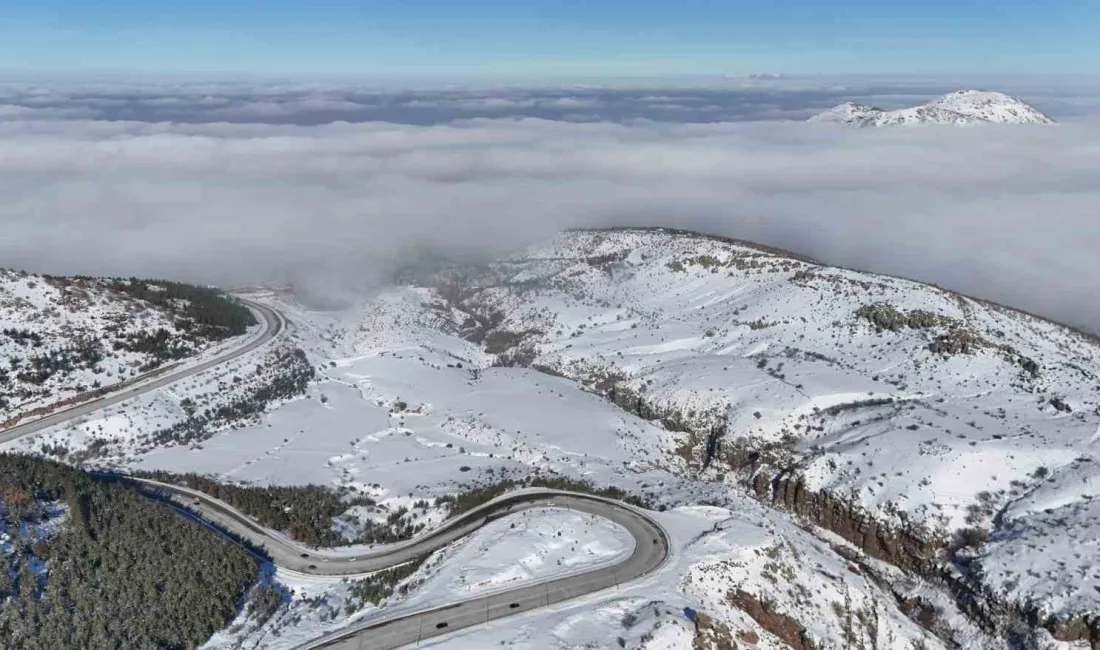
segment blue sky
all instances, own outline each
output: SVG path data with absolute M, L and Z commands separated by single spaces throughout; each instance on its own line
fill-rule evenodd
M 37 0 L 9 4 L 0 23 L 0 71 L 20 73 L 99 73 L 122 72 L 222 75 L 529 78 L 751 73 L 774 72 L 796 75 L 837 74 L 1077 74 L 1100 70 L 1100 50 L 1094 41 L 1100 20 L 1100 3 L 1089 0 L 1026 2 L 1019 0 L 931 0 L 901 3 L 884 0 L 788 0 L 743 2 L 735 0 L 322 0 L 197 0 L 190 2 L 150 0 Z

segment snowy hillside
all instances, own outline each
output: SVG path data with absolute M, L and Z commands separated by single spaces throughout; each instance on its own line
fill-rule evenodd
M 42 414 L 65 403 L 78 402 L 95 395 L 95 391 L 138 379 L 146 373 L 200 353 L 214 343 L 245 334 L 257 323 L 250 311 L 213 290 L 170 282 L 148 283 L 141 281 L 40 276 L 0 269 L 0 354 L 6 361 L 0 372 L 0 427 L 14 424 L 19 418 Z
M 11 446 L 34 451 L 42 445 L 80 449 L 90 439 L 100 441 L 100 460 L 123 468 L 205 473 L 226 482 L 287 485 L 320 484 L 372 499 L 379 511 L 334 517 L 333 527 L 343 531 L 356 516 L 385 520 L 399 512 L 418 513 L 417 503 L 429 503 L 427 523 L 436 525 L 442 499 L 473 485 L 492 485 L 506 478 L 557 475 L 617 487 L 651 501 L 672 539 L 674 561 L 652 577 L 631 586 L 467 632 L 443 643 L 455 648 L 496 646 L 499 634 L 522 647 L 551 647 L 558 642 L 614 648 L 620 636 L 638 648 L 721 648 L 724 638 L 754 639 L 761 648 L 785 648 L 779 634 L 803 634 L 819 648 L 838 647 L 832 637 L 850 628 L 862 638 L 875 635 L 883 648 L 942 647 L 941 637 L 988 648 L 992 642 L 962 619 L 950 598 L 925 583 L 889 573 L 878 577 L 851 563 L 837 541 L 819 538 L 786 515 L 752 499 L 737 486 L 695 476 L 684 457 L 668 451 L 680 448 L 689 436 L 635 416 L 572 380 L 528 369 L 494 366 L 495 355 L 446 330 L 451 318 L 430 307 L 430 289 L 396 289 L 346 311 L 317 311 L 298 305 L 290 295 L 251 296 L 277 307 L 289 320 L 285 345 L 298 345 L 314 363 L 319 377 L 307 388 L 307 397 L 282 404 L 257 424 L 228 428 L 186 448 L 169 443 L 150 450 L 143 436 L 178 417 L 180 399 L 201 395 L 233 375 L 249 377 L 259 351 L 207 377 L 206 372 L 161 394 L 116 407 Z M 519 514 L 433 556 L 390 597 L 373 606 L 351 597 L 347 581 L 311 580 L 280 572 L 273 579 L 291 595 L 267 623 L 240 620 L 212 641 L 209 648 L 244 647 L 289 648 L 324 631 L 428 602 L 445 602 L 476 586 L 512 585 L 573 570 L 587 562 L 604 562 L 620 552 L 608 535 L 569 515 L 531 528 Z M 894 603 L 897 597 L 930 609 L 941 623 L 936 630 L 924 629 Z M 712 615 L 697 626 L 682 617 L 686 606 Z M 853 616 L 873 613 L 879 624 L 852 624 Z M 792 596 L 775 598 L 777 579 Z
M 988 123 L 1019 124 L 1053 124 L 1053 120 L 1026 103 L 1002 93 L 972 90 L 960 90 L 942 96 L 916 107 L 887 111 L 874 107 L 847 102 L 811 117 L 810 122 L 834 123 L 857 127 L 871 127 L 916 124 L 965 124 Z
M 655 575 L 628 587 L 437 640 L 439 646 L 703 648 L 740 647 L 999 647 L 1023 623 L 1032 641 L 1089 640 L 1100 610 L 1096 448 L 1100 437 L 1100 352 L 1094 339 L 1019 312 L 907 280 L 833 268 L 760 246 L 670 230 L 573 231 L 507 260 L 425 274 L 343 310 L 308 309 L 286 293 L 255 294 L 287 316 L 288 330 L 281 344 L 157 393 L 17 443 L 13 448 L 72 447 L 102 439 L 103 461 L 128 469 L 202 473 L 245 484 L 324 485 L 373 500 L 378 510 L 333 518 L 338 529 L 358 516 L 384 518 L 424 504 L 424 523 L 436 525 L 442 500 L 468 487 L 536 475 L 555 475 L 618 487 L 651 503 L 673 541 L 673 560 Z M 285 649 L 324 630 L 459 593 L 473 585 L 513 584 L 551 575 L 560 550 L 540 549 L 538 571 L 520 563 L 517 550 L 560 530 L 563 544 L 607 538 L 560 521 L 532 528 L 505 518 L 499 526 L 430 558 L 393 597 L 371 606 L 350 599 L 348 583 L 301 584 L 295 576 L 274 576 L 294 593 L 267 625 L 232 627 L 232 643 Z M 260 419 L 208 431 L 187 446 L 147 435 L 182 422 L 181 401 L 213 402 L 282 366 L 270 357 L 280 349 L 300 349 L 317 376 L 303 388 L 307 399 L 282 398 Z M 614 555 L 610 542 L 590 551 L 593 562 Z M 693 623 L 682 616 L 684 606 L 707 614 Z
M 1035 603 L 1038 615 L 1070 620 L 1100 609 L 1100 571 L 1090 530 L 1100 522 L 1094 500 L 1100 476 L 1095 454 L 1100 436 L 1100 347 L 1095 339 L 1009 309 L 906 280 L 828 267 L 758 247 L 682 233 L 637 230 L 569 233 L 516 259 L 433 279 L 429 294 L 416 293 L 438 328 L 480 343 L 497 364 L 525 366 L 576 380 L 633 413 L 687 436 L 681 444 L 660 450 L 687 461 L 687 476 L 746 485 L 765 501 L 807 515 L 875 555 L 902 566 L 927 570 L 939 547 L 959 557 L 987 591 L 1014 603 Z M 383 298 L 377 319 L 396 318 Z M 872 516 L 871 531 L 859 512 Z M 377 345 L 373 331 L 363 345 Z

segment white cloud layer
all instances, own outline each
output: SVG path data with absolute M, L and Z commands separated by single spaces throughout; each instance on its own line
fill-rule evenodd
M 1095 330 L 1100 325 L 1100 122 L 1074 119 L 1056 127 L 917 128 L 852 131 L 794 122 L 682 123 L 643 120 L 579 122 L 526 118 L 480 118 L 422 125 L 377 122 L 321 125 L 145 122 L 80 119 L 87 106 L 50 100 L 39 108 L 56 114 L 27 120 L 25 111 L 0 112 L 0 265 L 46 272 L 167 276 L 229 284 L 278 279 L 353 287 L 370 281 L 426 246 L 464 253 L 502 250 L 570 226 L 661 225 L 699 229 L 785 247 L 826 261 L 923 279 L 1018 306 Z M 145 100 L 170 106 L 172 94 L 151 92 Z M 540 100 L 501 93 L 500 101 L 514 104 Z M 644 95 L 668 101 L 668 89 L 648 89 Z M 551 99 L 571 110 L 586 110 L 560 95 Z M 253 93 L 251 103 L 289 104 Z M 214 111 L 226 104 L 207 98 Z
M 911 106 L 948 91 L 972 87 L 997 89 L 1032 103 L 1061 121 L 1100 113 L 1100 79 L 1070 78 L 920 80 L 916 79 L 743 78 L 707 79 L 653 82 L 601 83 L 532 87 L 470 86 L 403 88 L 311 82 L 260 83 L 230 82 L 57 83 L 0 81 L 0 119 L 15 120 L 61 119 L 193 123 L 227 122 L 314 125 L 340 121 L 357 122 L 377 121 L 421 125 L 445 123 L 459 119 L 522 117 L 585 122 L 626 122 L 641 120 L 681 123 L 801 119 L 847 100 L 893 108 Z

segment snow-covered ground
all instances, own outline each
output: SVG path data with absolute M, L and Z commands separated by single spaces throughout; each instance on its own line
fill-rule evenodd
M 425 327 L 459 332 L 469 317 L 500 314 L 486 340 L 505 332 L 512 345 L 504 354 L 523 353 L 525 362 L 584 382 L 595 389 L 613 379 L 616 392 L 644 401 L 646 408 L 697 432 L 722 431 L 722 437 L 707 475 L 716 478 L 735 465 L 739 450 L 767 449 L 796 466 L 807 488 L 840 495 L 886 522 L 922 528 L 929 538 L 947 539 L 963 527 L 990 530 L 993 544 L 979 560 L 986 575 L 1003 575 L 998 584 L 1018 602 L 1042 600 L 1044 611 L 1062 613 L 1100 610 L 1096 567 L 1087 553 L 1074 556 L 1074 538 L 1089 521 L 1100 464 L 1095 462 L 1100 429 L 1100 348 L 1096 340 L 1027 315 L 906 280 L 827 267 L 716 239 L 649 231 L 572 232 L 511 262 L 493 266 L 477 279 L 482 289 L 448 302 L 445 281 L 426 298 L 422 289 L 400 290 L 406 302 L 422 301 Z M 649 459 L 680 452 L 667 436 L 647 435 Z M 698 470 L 706 441 L 695 439 L 688 456 Z M 375 321 L 386 322 L 392 298 L 376 301 Z M 1066 575 L 1077 576 L 1080 590 L 1063 586 Z M 1040 575 L 1020 579 L 1023 565 Z M 364 345 L 375 345 L 377 334 L 364 334 Z
M 443 587 L 446 600 L 450 601 L 514 587 L 525 582 L 581 571 L 622 561 L 633 552 L 634 540 L 626 530 L 602 518 L 562 509 L 539 509 L 525 511 L 506 520 L 494 521 L 452 548 L 441 557 L 438 570 L 430 579 Z M 409 600 L 413 603 L 432 596 L 426 589 Z
M 539 468 L 605 483 L 618 483 L 637 491 L 685 501 L 714 495 L 708 486 L 676 478 L 681 459 L 668 457 L 657 451 L 678 442 L 680 436 L 627 413 L 571 381 L 522 368 L 489 368 L 471 365 L 470 357 L 479 354 L 470 344 L 450 336 L 432 334 L 434 348 L 403 346 L 356 354 L 353 347 L 333 349 L 330 341 L 310 330 L 313 323 L 326 332 L 327 322 L 347 315 L 307 311 L 290 303 L 279 305 L 292 321 L 291 342 L 308 351 L 320 374 L 304 399 L 293 400 L 268 414 L 260 424 L 227 429 L 196 445 L 162 447 L 141 452 L 136 445 L 109 460 L 132 469 L 207 472 L 232 481 L 294 485 L 309 483 L 352 488 L 394 508 L 413 500 L 453 493 L 458 484 L 491 482 L 505 476 L 522 477 Z M 47 441 L 69 442 L 88 430 L 109 430 L 112 422 L 122 422 L 126 431 L 142 431 L 172 423 L 178 400 L 207 390 L 231 375 L 248 376 L 255 361 L 251 354 L 225 368 L 189 379 L 167 391 L 93 415 L 74 426 L 57 428 L 24 444 L 30 450 Z
M 668 451 L 682 445 L 686 436 L 631 415 L 574 381 L 522 368 L 486 367 L 488 359 L 478 348 L 451 335 L 407 324 L 402 339 L 389 331 L 360 325 L 363 312 L 317 312 L 269 295 L 293 323 L 291 342 L 306 350 L 324 376 L 309 388 L 309 398 L 291 401 L 269 413 L 261 424 L 226 430 L 192 447 L 165 447 L 113 458 L 131 468 L 208 472 L 233 481 L 288 484 L 314 483 L 360 490 L 390 509 L 459 490 L 460 486 L 549 471 L 620 487 L 666 504 L 721 503 L 722 507 L 687 506 L 660 515 L 674 538 L 674 562 L 644 582 L 456 637 L 451 648 L 508 641 L 521 647 L 552 647 L 572 643 L 616 644 L 619 635 L 647 648 L 682 647 L 696 637 L 695 627 L 682 616 L 688 605 L 728 620 L 730 605 L 718 606 L 736 584 L 753 593 L 770 593 L 773 586 L 762 577 L 766 561 L 748 563 L 742 573 L 723 575 L 734 548 L 748 554 L 779 544 L 776 529 L 797 548 L 823 548 L 819 540 L 784 516 L 768 510 L 724 484 L 691 478 L 684 458 Z M 406 582 L 416 587 L 375 607 L 349 607 L 349 584 L 277 572 L 273 580 L 295 594 L 268 624 L 256 628 L 243 618 L 211 642 L 209 648 L 286 648 L 348 623 L 609 562 L 629 551 L 629 539 L 599 520 L 569 512 L 550 510 L 500 520 L 438 555 Z M 741 633 L 758 635 L 764 647 L 780 647 L 761 625 L 743 616 L 736 619 Z M 813 610 L 777 609 L 794 617 L 837 616 L 823 599 Z M 861 583 L 851 588 L 892 608 L 892 598 Z M 62 439 L 82 427 L 95 426 L 96 417 L 78 426 L 47 433 Z M 705 594 L 695 573 L 715 575 Z M 828 633 L 830 627 L 805 621 L 809 633 Z M 152 407 L 131 405 L 129 414 L 150 412 Z M 898 628 L 896 636 L 909 639 L 916 631 Z M 614 618 L 615 626 L 602 625 L 606 617 Z
M 109 461 L 128 468 L 203 472 L 233 481 L 286 484 L 316 483 L 366 494 L 391 509 L 505 478 L 552 472 L 620 487 L 671 509 L 660 516 L 674 539 L 674 560 L 657 574 L 635 585 L 458 634 L 438 642 L 444 647 L 613 647 L 686 648 L 699 636 L 731 633 L 741 645 L 782 646 L 751 612 L 795 625 L 822 647 L 841 647 L 844 634 L 875 634 L 880 647 L 939 646 L 912 618 L 918 616 L 965 648 L 998 645 L 974 630 L 943 592 L 875 562 L 852 563 L 854 550 L 822 530 L 808 530 L 744 495 L 738 462 L 743 452 L 764 451 L 801 475 L 810 489 L 830 491 L 886 523 L 911 525 L 945 541 L 960 528 L 985 529 L 991 538 L 972 553 L 985 586 L 1013 601 L 1040 603 L 1043 612 L 1065 616 L 1100 609 L 1095 541 L 1096 445 L 1100 437 L 1100 355 L 1094 340 L 1029 316 L 908 281 L 822 266 L 730 242 L 664 232 L 569 233 L 518 258 L 478 271 L 459 294 L 444 279 L 391 289 L 337 312 L 311 309 L 282 293 L 256 294 L 290 319 L 285 344 L 302 348 L 319 375 L 303 397 L 281 404 L 257 423 L 225 429 L 199 443 L 186 446 L 127 444 L 130 434 L 175 422 L 182 397 L 216 394 L 261 364 L 254 356 L 23 444 L 34 450 L 45 440 L 65 444 L 100 427 L 125 440 Z M 381 605 L 388 612 L 428 600 L 550 575 L 573 559 L 603 561 L 614 547 L 595 522 L 559 555 L 531 539 L 546 522 L 511 529 L 506 519 L 444 552 L 460 559 L 427 565 L 408 581 L 418 587 Z M 347 611 L 347 586 L 278 575 L 274 578 L 298 594 L 272 626 L 235 635 L 242 647 L 279 647 L 378 613 L 370 607 Z M 685 606 L 713 616 L 716 625 L 702 631 L 683 616 Z M 531 567 L 520 561 L 527 543 L 543 558 Z M 706 432 L 720 434 L 705 470 Z M 642 419 L 614 402 L 666 420 Z

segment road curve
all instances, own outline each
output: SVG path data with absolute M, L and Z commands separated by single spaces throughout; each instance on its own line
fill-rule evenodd
M 257 546 L 263 547 L 277 566 L 306 574 L 337 577 L 358 575 L 392 567 L 426 555 L 445 546 L 496 519 L 531 508 L 558 507 L 601 516 L 624 527 L 635 540 L 631 555 L 615 564 L 575 574 L 529 584 L 467 600 L 360 624 L 300 646 L 300 650 L 323 648 L 337 650 L 387 650 L 606 589 L 647 575 L 662 565 L 669 556 L 669 539 L 661 526 L 646 511 L 609 499 L 581 493 L 535 488 L 507 494 L 449 520 L 436 529 L 408 541 L 349 556 L 349 550 L 309 548 L 261 526 L 227 504 L 193 489 L 144 479 L 133 479 L 191 509 L 212 523 Z
M 560 493 L 550 498 L 549 504 L 608 518 L 626 528 L 634 538 L 635 546 L 631 555 L 621 562 L 582 573 L 520 586 L 516 588 L 442 606 L 413 612 L 384 620 L 365 623 L 327 636 L 302 646 L 297 650 L 390 650 L 463 629 L 608 589 L 644 577 L 663 565 L 669 555 L 669 541 L 662 528 L 646 514 L 618 503 L 574 493 Z M 536 502 L 527 507 L 544 505 Z
M 182 369 L 104 397 L 70 407 L 47 416 L 11 427 L 0 432 L 0 444 L 6 443 L 67 421 L 128 400 L 194 375 L 248 353 L 262 346 L 280 333 L 284 322 L 282 318 L 275 310 L 256 302 L 240 299 L 245 304 L 260 315 L 265 326 L 264 331 L 253 340 L 242 346 L 231 350 L 224 354 L 199 364 Z

